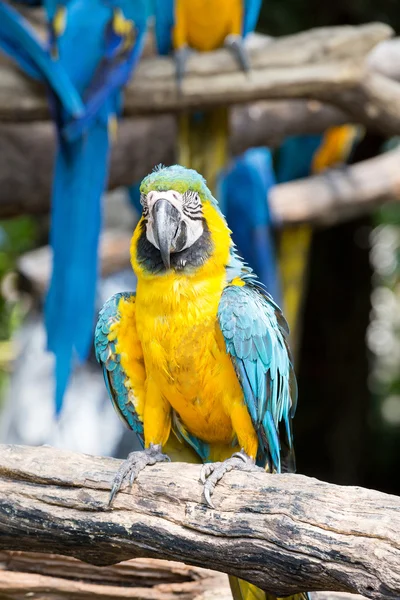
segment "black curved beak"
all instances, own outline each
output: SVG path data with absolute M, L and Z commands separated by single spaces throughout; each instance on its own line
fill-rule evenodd
M 176 237 L 181 224 L 181 216 L 179 211 L 166 198 L 160 198 L 154 205 L 152 212 L 153 216 L 153 232 L 155 241 L 159 248 L 164 265 L 168 270 L 170 267 L 170 253 L 175 250 L 173 242 Z

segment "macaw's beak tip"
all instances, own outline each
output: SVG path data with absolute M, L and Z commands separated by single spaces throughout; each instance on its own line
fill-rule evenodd
M 171 204 L 166 198 L 161 198 L 154 203 L 153 212 L 153 232 L 155 241 L 159 249 L 163 263 L 166 269 L 170 269 L 170 255 L 173 250 L 173 242 L 181 223 L 181 216 L 177 208 Z

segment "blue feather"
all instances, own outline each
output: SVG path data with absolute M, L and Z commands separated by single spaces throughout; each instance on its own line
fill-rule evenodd
M 281 291 L 272 228 L 272 222 L 268 202 L 268 194 L 275 181 L 271 152 L 266 148 L 254 148 L 247 151 L 233 162 L 227 171 L 222 174 L 219 185 L 222 211 L 226 214 L 227 220 L 232 232 L 232 238 L 245 261 L 257 272 L 262 282 L 277 302 L 281 302 Z
M 99 0 L 70 0 L 65 7 L 66 27 L 61 37 L 53 36 L 52 43 L 62 65 L 85 102 L 85 112 L 80 118 L 74 118 L 56 103 L 56 118 L 59 144 L 53 186 L 51 236 L 54 257 L 52 278 L 45 308 L 45 318 L 48 335 L 48 348 L 56 354 L 56 413 L 61 410 L 62 400 L 74 359 L 86 360 L 91 346 L 94 322 L 94 304 L 98 266 L 98 244 L 101 227 L 102 197 L 107 181 L 110 146 L 109 133 L 109 119 L 119 113 L 121 106 L 121 90 L 137 63 L 143 47 L 147 18 L 145 0 L 129 4 L 126 0 L 103 2 Z M 116 9 L 126 7 L 124 18 L 134 19 L 137 36 L 132 46 L 129 41 L 111 30 Z M 57 8 L 50 0 L 46 3 L 49 19 L 55 16 Z
M 266 464 L 272 469 L 279 472 L 281 468 L 281 451 L 278 430 L 280 422 L 284 422 L 289 442 L 289 454 L 293 465 L 294 461 L 291 439 L 291 418 L 293 417 L 297 391 L 295 384 L 295 379 L 285 338 L 287 332 L 279 326 L 282 317 L 279 309 L 262 287 L 256 278 L 236 257 L 232 248 L 232 264 L 228 269 L 228 282 L 241 276 L 245 286 L 229 285 L 223 291 L 218 310 L 219 325 L 225 340 L 226 350 L 231 356 L 233 364 L 243 390 L 244 399 L 260 441 L 258 460 L 260 464 Z M 254 347 L 256 352 L 255 356 L 248 350 Z
M 306 177 L 310 175 L 313 158 L 323 139 L 323 134 L 318 134 L 312 135 L 302 135 L 287 137 L 278 151 L 277 168 L 276 175 L 278 184 Z
M 84 113 L 84 107 L 81 97 L 70 80 L 62 65 L 52 59 L 49 55 L 47 49 L 28 22 L 16 11 L 6 4 L 0 2 L 0 47 L 16 61 L 19 65 L 30 77 L 47 83 L 67 113 L 74 117 L 78 117 Z
M 262 0 L 244 0 L 245 5 L 244 18 L 242 33 L 243 37 L 244 37 L 249 33 L 254 31 L 256 27 L 262 3 Z
M 175 0 L 153 0 L 153 9 L 155 17 L 155 35 L 158 53 L 161 55 L 168 55 L 172 50 L 172 31 L 174 24 L 174 10 Z

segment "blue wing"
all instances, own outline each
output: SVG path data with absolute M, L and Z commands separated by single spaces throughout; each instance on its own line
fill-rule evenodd
M 85 114 L 79 119 L 75 119 L 64 127 L 63 132 L 66 138 L 72 141 L 82 134 L 93 121 L 106 103 L 110 102 L 115 113 L 119 113 L 121 108 L 120 93 L 121 89 L 128 81 L 139 61 L 144 47 L 147 30 L 148 8 L 146 0 L 137 0 L 133 3 L 121 0 L 118 3 L 123 11 L 124 17 L 132 28 L 129 41 L 127 34 L 123 35 L 116 32 L 110 22 L 106 30 L 104 54 L 102 59 L 97 66 L 90 82 L 85 91 L 84 97 L 85 101 Z
M 226 348 L 232 359 L 235 370 L 242 387 L 246 404 L 259 439 L 258 464 L 267 465 L 270 471 L 294 470 L 294 455 L 292 443 L 292 427 L 291 422 L 295 411 L 297 396 L 297 388 L 286 338 L 288 332 L 287 325 L 280 310 L 270 297 L 250 274 L 242 278 L 248 282 L 243 286 L 229 285 L 224 289 L 220 302 L 218 312 L 219 325 L 225 340 Z
M 124 0 L 105 2 L 98 0 L 71 0 L 62 7 L 57 8 L 52 1 L 46 0 L 46 9 L 50 20 L 59 18 L 58 10 L 62 10 L 65 26 L 57 29 L 51 22 L 53 50 L 86 103 L 83 118 L 72 118 L 58 105 L 56 118 L 59 144 L 53 181 L 51 240 L 53 251 L 53 272 L 45 309 L 45 319 L 48 338 L 48 348 L 56 354 L 56 412 L 60 413 L 64 392 L 67 385 L 74 355 L 83 361 L 87 358 L 92 341 L 96 284 L 98 269 L 98 244 L 101 227 L 102 197 L 107 183 L 110 146 L 109 121 L 120 111 L 122 88 L 139 58 L 143 45 L 147 17 L 145 0 L 130 2 Z M 80 52 L 79 40 L 85 40 L 84 53 Z M 130 20 L 134 13 L 138 22 Z
M 250 33 L 254 31 L 256 27 L 262 3 L 262 0 L 244 0 L 244 12 L 243 31 L 242 33 L 244 38 L 248 33 Z
M 323 134 L 310 134 L 306 135 L 291 136 L 285 139 L 278 151 L 277 160 L 277 169 L 276 171 L 278 184 L 309 176 L 311 172 L 313 157 L 323 141 Z
M 243 258 L 258 275 L 261 281 L 277 303 L 281 303 L 281 289 L 278 270 L 270 211 L 269 212 L 268 195 L 270 190 L 275 184 L 275 177 L 270 149 L 265 148 L 252 148 L 233 161 L 232 165 L 223 175 L 220 181 L 220 190 L 219 194 L 221 209 L 226 216 L 228 224 L 232 231 L 232 236 L 240 254 Z
M 113 326 L 119 322 L 120 318 L 118 306 L 121 299 L 125 299 L 131 302 L 135 302 L 135 293 L 126 292 L 113 295 L 107 302 L 100 312 L 95 334 L 95 346 L 96 358 L 102 367 L 105 383 L 111 400 L 115 409 L 127 426 L 136 432 L 142 445 L 144 445 L 144 436 L 143 423 L 136 409 L 138 399 L 133 396 L 133 392 L 128 380 L 127 375 L 122 367 L 120 360 L 120 356 L 116 349 L 118 342 L 118 338 L 111 335 Z
M 172 31 L 174 24 L 174 16 L 175 0 L 153 0 L 153 8 L 155 19 L 155 35 L 158 53 L 162 55 L 168 55 L 172 49 Z
M 30 77 L 47 82 L 69 115 L 79 117 L 84 111 L 83 103 L 79 94 L 70 80 L 62 65 L 51 59 L 47 49 L 28 22 L 9 6 L 0 2 L 0 45 L 6 53 L 10 55 Z

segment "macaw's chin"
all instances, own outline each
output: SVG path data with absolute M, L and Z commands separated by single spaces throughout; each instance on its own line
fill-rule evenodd
M 203 233 L 194 243 L 187 247 L 187 224 L 183 221 L 176 225 L 172 235 L 166 231 L 168 225 L 164 220 L 165 230 L 158 226 L 156 230 L 152 227 L 152 232 L 154 236 L 154 243 L 149 241 L 146 230 L 147 226 L 144 220 L 140 226 L 141 230 L 138 239 L 136 250 L 136 258 L 137 266 L 146 273 L 161 274 L 171 269 L 178 271 L 190 270 L 195 269 L 203 265 L 212 254 L 213 246 L 209 229 L 205 221 L 203 224 Z

